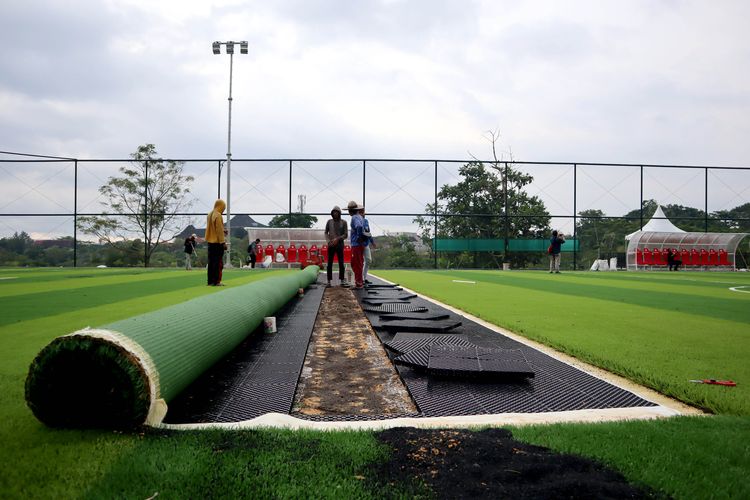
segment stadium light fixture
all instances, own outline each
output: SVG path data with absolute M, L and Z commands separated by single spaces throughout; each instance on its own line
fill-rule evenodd
M 232 94 L 233 62 L 234 48 L 235 44 L 240 44 L 240 54 L 248 54 L 248 41 L 237 42 L 231 41 L 224 42 L 214 41 L 212 44 L 213 54 L 218 55 L 221 53 L 220 49 L 221 45 L 225 46 L 226 52 L 230 57 L 229 93 L 228 102 L 228 132 L 226 161 L 227 181 L 226 206 L 227 214 L 227 222 L 226 226 L 227 232 L 227 237 L 230 244 L 227 248 L 225 268 L 232 268 L 230 253 L 231 255 L 231 136 Z

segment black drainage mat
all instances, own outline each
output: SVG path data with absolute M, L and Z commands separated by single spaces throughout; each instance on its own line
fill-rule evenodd
M 414 312 L 427 312 L 429 308 L 422 306 L 417 306 L 407 303 L 395 302 L 393 303 L 389 303 L 378 305 L 367 305 L 363 306 L 363 310 L 367 312 L 384 314 L 382 313 Z
M 235 422 L 251 419 L 270 412 L 288 414 L 291 410 L 298 379 L 300 374 L 324 289 L 310 286 L 302 298 L 294 298 L 280 311 L 276 313 L 278 331 L 274 334 L 265 334 L 261 326 L 231 353 L 200 377 L 171 402 L 165 419 L 165 423 Z
M 398 284 L 379 284 L 373 283 L 371 284 L 366 284 L 365 287 L 368 290 L 394 289 L 398 290 L 402 290 L 402 288 L 400 288 Z
M 384 343 L 384 347 L 398 355 L 433 345 L 453 345 L 469 347 L 477 347 L 465 339 L 463 335 L 447 334 L 422 334 L 404 333 L 398 333 L 392 341 Z M 408 334 L 413 337 L 407 337 Z
M 534 371 L 529 365 L 520 349 L 492 349 L 461 345 L 437 345 L 433 344 L 414 350 L 394 358 L 394 363 L 410 366 L 433 375 L 464 377 L 471 377 L 512 374 L 524 376 L 534 376 Z
M 393 332 L 422 332 L 431 333 L 448 332 L 462 325 L 461 321 L 449 320 L 426 321 L 410 320 L 396 320 L 383 322 L 377 327 Z
M 366 297 L 361 299 L 362 303 L 370 305 L 397 304 L 400 303 L 409 303 L 409 300 L 414 297 L 397 297 L 393 297 L 381 298 L 374 298 Z
M 486 379 L 500 379 L 506 376 L 534 377 L 534 371 L 529 365 L 520 350 L 489 349 L 476 347 L 430 345 L 422 350 L 428 350 L 428 363 L 426 368 L 429 375 L 456 377 L 474 377 Z
M 418 296 L 412 293 L 400 291 L 389 291 L 385 292 L 381 291 L 366 291 L 367 296 L 366 294 L 365 298 L 370 299 L 380 300 L 401 299 L 401 300 L 406 299 L 416 298 Z
M 577 368 L 464 317 L 459 317 L 463 325 L 455 331 L 444 333 L 436 333 L 433 337 L 452 337 L 460 333 L 459 337 L 480 347 L 506 349 L 520 349 L 536 375 L 532 378 L 520 378 L 501 383 L 467 379 L 429 376 L 426 371 L 403 365 L 395 366 L 424 417 L 463 415 L 552 412 L 588 409 L 652 407 L 656 405 L 632 393 L 586 373 Z M 379 328 L 374 330 L 382 342 L 403 341 L 429 336 L 424 333 L 409 332 L 401 333 Z M 424 306 L 427 310 L 425 314 L 448 314 L 449 310 L 425 299 L 418 298 L 411 301 L 414 306 Z M 366 309 L 371 320 L 377 318 Z
M 390 313 L 379 316 L 380 321 L 406 320 L 429 321 L 443 320 L 451 318 L 449 314 L 430 313 Z

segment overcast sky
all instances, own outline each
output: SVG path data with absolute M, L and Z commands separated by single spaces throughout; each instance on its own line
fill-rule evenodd
M 249 55 L 234 55 L 233 158 L 445 158 L 490 157 L 485 130 L 500 130 L 502 150 L 511 149 L 516 160 L 749 166 L 750 153 L 750 37 L 747 33 L 750 5 L 747 0 L 579 1 L 408 1 L 388 0 L 337 1 L 33 0 L 0 4 L 0 150 L 88 158 L 126 158 L 139 144 L 154 143 L 163 157 L 219 158 L 226 154 L 229 55 L 212 55 L 211 41 L 248 40 Z

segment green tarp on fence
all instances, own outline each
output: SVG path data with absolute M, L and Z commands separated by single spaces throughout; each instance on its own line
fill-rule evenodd
M 456 238 L 433 240 L 433 246 L 436 251 L 441 252 L 461 252 L 465 251 L 474 252 L 502 252 L 504 248 L 504 239 L 478 239 L 466 238 L 464 239 Z M 539 252 L 546 253 L 549 243 L 549 239 L 508 239 L 509 252 Z M 561 247 L 561 252 L 568 252 L 579 251 L 579 240 L 568 239 Z

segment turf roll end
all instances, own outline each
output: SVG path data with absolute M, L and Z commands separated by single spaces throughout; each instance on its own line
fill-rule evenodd
M 43 349 L 31 364 L 25 386 L 25 393 L 28 406 L 40 421 L 51 427 L 80 428 L 132 428 L 153 420 L 161 405 L 157 400 L 158 380 L 146 353 L 133 341 L 117 332 L 105 330 L 84 329 L 69 335 L 57 338 Z
M 297 273 L 287 273 L 195 298 L 164 308 L 104 325 L 97 329 L 87 328 L 55 339 L 40 352 L 31 364 L 26 382 L 26 401 L 35 416 L 45 424 L 54 427 L 93 428 L 130 428 L 142 425 L 159 425 L 166 414 L 167 404 L 206 370 L 225 356 L 261 325 L 264 317 L 272 315 L 296 296 L 299 290 L 315 282 L 319 271 L 318 266 L 310 266 Z

